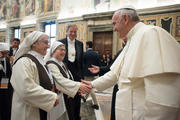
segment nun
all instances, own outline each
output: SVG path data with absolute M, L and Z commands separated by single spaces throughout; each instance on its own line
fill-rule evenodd
M 50 46 L 49 45 L 49 39 L 48 35 L 42 32 L 36 31 L 34 31 L 27 36 L 22 43 L 15 56 L 15 59 L 12 71 L 11 83 L 14 89 L 12 102 L 11 119 L 12 120 L 47 120 L 47 112 L 48 112 L 55 106 L 59 103 L 59 99 L 56 93 L 52 91 L 53 87 L 52 83 L 52 77 L 48 71 L 45 67 L 45 63 L 43 59 L 43 58 L 46 54 L 47 50 Z
M 50 49 L 45 58 L 46 64 L 54 79 L 56 88 L 60 93 L 59 95 L 61 100 L 60 99 L 61 103 L 59 104 L 66 104 L 64 105 L 60 105 L 63 106 L 65 107 L 59 107 L 59 111 L 55 108 L 53 108 L 57 110 L 52 110 L 49 115 L 50 118 L 54 118 L 56 116 L 56 118 L 54 119 L 63 120 L 67 120 L 67 112 L 68 114 L 68 118 L 71 120 L 74 118 L 71 118 L 70 114 L 74 113 L 73 108 L 74 106 L 70 103 L 73 102 L 73 97 L 77 94 L 75 93 L 84 94 L 88 93 L 92 90 L 88 86 L 82 83 L 74 81 L 74 79 L 71 73 L 63 62 L 64 56 L 65 58 L 66 50 L 64 44 L 60 42 L 55 41 L 52 45 Z M 64 95 L 61 94 L 64 93 Z M 57 116 L 55 115 L 59 115 Z

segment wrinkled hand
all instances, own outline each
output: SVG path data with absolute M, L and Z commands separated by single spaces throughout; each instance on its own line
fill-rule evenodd
M 14 60 L 14 56 L 10 56 L 10 63 L 12 64 Z
M 78 91 L 78 93 L 83 94 L 87 94 L 91 92 L 92 86 L 91 84 L 91 86 L 82 82 L 85 80 L 82 80 L 80 87 Z
M 92 89 L 93 87 L 90 81 L 87 81 L 81 80 L 83 84 L 87 84 L 85 85 L 90 86 L 88 87 Z
M 54 107 L 59 104 L 59 97 L 57 95 L 56 100 L 54 106 Z
M 87 69 L 92 73 L 94 73 L 94 74 L 99 72 L 100 71 L 100 67 L 99 66 L 91 65 L 93 67 Z

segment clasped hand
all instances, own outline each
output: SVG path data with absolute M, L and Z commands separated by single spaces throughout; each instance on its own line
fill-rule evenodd
M 82 80 L 81 79 L 80 89 L 79 87 L 78 93 L 81 94 L 89 94 L 90 93 L 92 88 L 93 88 L 91 82 L 86 81 Z

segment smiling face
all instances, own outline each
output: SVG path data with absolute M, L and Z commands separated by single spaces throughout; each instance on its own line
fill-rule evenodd
M 33 46 L 32 50 L 33 50 L 44 56 L 45 55 L 46 55 L 48 47 L 49 48 L 50 47 L 49 42 L 49 37 L 47 36 L 43 36 L 40 40 L 34 43 Z
M 52 56 L 58 60 L 59 61 L 63 61 L 64 58 L 66 53 L 66 50 L 64 45 L 61 45 L 57 47 Z
M 12 43 L 14 48 L 18 48 L 18 47 L 20 43 L 20 41 L 18 41 L 14 40 L 13 43 Z
M 128 27 L 127 29 L 128 25 L 127 27 L 128 22 L 126 18 L 127 16 L 126 15 L 118 16 L 120 15 L 115 13 L 113 16 L 112 20 L 113 28 L 114 31 L 117 32 L 118 36 L 121 38 L 125 37 L 126 36 L 128 32 L 127 31 Z
M 73 26 L 69 27 L 69 28 L 67 32 L 68 36 L 70 40 L 74 40 L 77 36 L 77 26 Z

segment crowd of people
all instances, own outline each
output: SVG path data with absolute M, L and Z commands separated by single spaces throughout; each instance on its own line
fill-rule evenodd
M 93 49 L 93 43 L 89 41 L 86 44 L 86 52 L 83 51 L 83 43 L 76 39 L 78 27 L 74 24 L 68 24 L 66 31 L 67 37 L 61 40 L 55 41 L 50 48 L 49 40 L 49 36 L 43 32 L 35 31 L 29 34 L 20 45 L 20 40 L 14 38 L 12 45 L 10 46 L 6 43 L 0 43 L 0 109 L 0 120 L 80 120 L 81 118 L 80 114 L 81 98 L 86 99 L 89 94 L 92 96 L 93 102 L 93 108 L 98 110 L 99 108 L 94 89 L 101 91 L 115 85 L 113 94 L 113 98 L 111 120 L 180 120 L 180 62 L 180 54 L 176 54 L 180 50 L 180 46 L 176 40 L 167 32 L 163 29 L 156 26 L 146 25 L 140 21 L 139 17 L 135 9 L 131 7 L 125 7 L 116 11 L 112 18 L 113 30 L 118 33 L 119 38 L 122 38 L 125 44 L 124 48 L 120 50 L 113 61 L 109 55 L 104 56 L 102 61 L 101 58 Z

